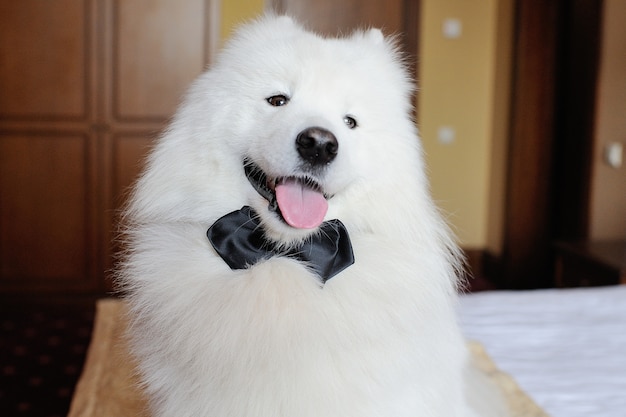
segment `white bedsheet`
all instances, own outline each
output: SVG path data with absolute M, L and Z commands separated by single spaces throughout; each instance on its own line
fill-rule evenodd
M 579 289 L 561 289 L 522 291 L 491 291 L 463 295 L 460 302 L 459 313 L 462 328 L 467 338 L 481 342 L 499 368 L 513 376 L 521 387 L 552 417 L 626 417 L 626 285 Z

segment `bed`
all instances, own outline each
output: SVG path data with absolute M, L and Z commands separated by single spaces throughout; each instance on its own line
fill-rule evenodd
M 462 328 L 468 339 L 479 341 L 499 368 L 512 376 L 523 390 L 551 417 L 622 417 L 626 415 L 626 285 L 591 288 L 535 290 L 531 291 L 491 291 L 468 294 L 460 297 L 459 314 Z

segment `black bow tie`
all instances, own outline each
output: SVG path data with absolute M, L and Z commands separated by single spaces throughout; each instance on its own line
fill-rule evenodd
M 239 210 L 234 211 L 218 219 L 207 231 L 207 236 L 214 248 L 231 269 L 245 269 L 263 259 L 267 259 L 274 256 L 288 256 L 304 262 L 318 274 L 324 282 L 354 263 L 354 257 L 350 240 L 344 225 L 338 220 L 331 220 L 323 223 L 319 231 L 308 238 L 300 245 L 294 248 L 283 250 L 266 238 L 255 213 L 248 205 Z

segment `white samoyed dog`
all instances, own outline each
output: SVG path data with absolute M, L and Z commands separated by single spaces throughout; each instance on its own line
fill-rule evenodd
M 504 416 L 495 394 L 482 391 L 468 370 L 468 352 L 454 316 L 459 266 L 458 249 L 429 195 L 421 148 L 412 114 L 412 83 L 395 44 L 376 29 L 357 32 L 346 38 L 324 38 L 304 30 L 288 17 L 266 16 L 239 29 L 220 53 L 213 66 L 194 83 L 171 124 L 155 146 L 134 191 L 126 214 L 129 250 L 118 279 L 130 305 L 130 339 L 153 416 L 313 417 L 386 416 L 401 417 Z M 469 402 L 482 404 L 486 411 L 474 411 Z

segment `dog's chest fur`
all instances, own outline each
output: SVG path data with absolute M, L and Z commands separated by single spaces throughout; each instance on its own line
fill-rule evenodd
M 319 416 L 417 415 L 449 415 L 445 409 L 456 402 L 442 400 L 437 393 L 444 381 L 459 381 L 463 355 L 455 327 L 449 290 L 445 283 L 436 281 L 438 263 L 422 259 L 422 278 L 410 266 L 416 261 L 415 254 L 398 244 L 381 245 L 380 239 L 355 235 L 353 239 L 357 263 L 323 285 L 298 262 L 284 258 L 274 258 L 246 270 L 232 271 L 212 254 L 204 241 L 192 238 L 193 226 L 169 229 L 172 241 L 182 247 L 180 260 L 159 263 L 158 245 L 143 253 L 166 281 L 145 281 L 145 300 L 136 299 L 136 305 L 143 306 L 134 337 L 144 359 L 142 370 L 154 380 L 155 397 L 168 396 L 168 402 L 158 415 Z M 169 226 L 155 226 L 154 234 L 162 235 Z M 427 414 L 433 410 L 445 410 L 440 413 Z M 168 407 L 181 407 L 175 413 Z M 382 409 L 395 410 L 389 414 Z

